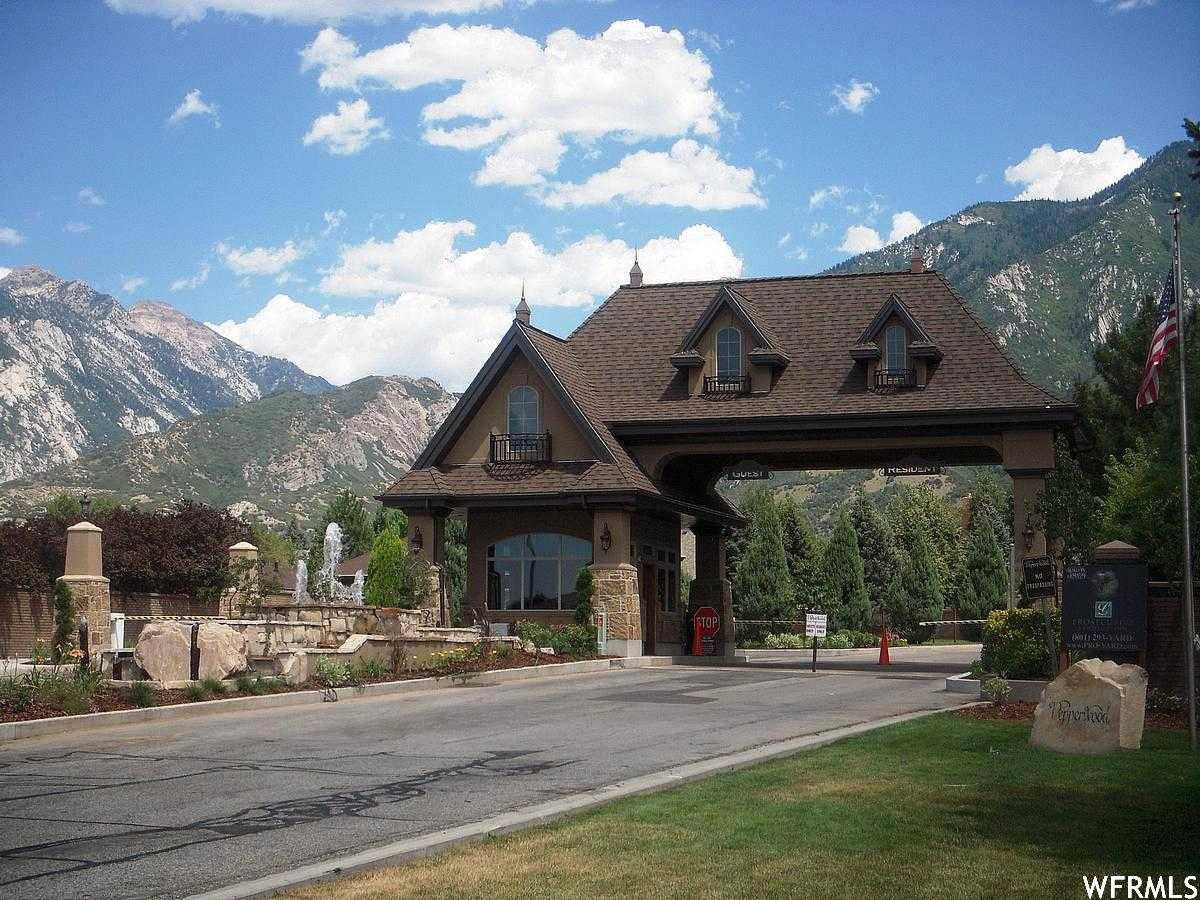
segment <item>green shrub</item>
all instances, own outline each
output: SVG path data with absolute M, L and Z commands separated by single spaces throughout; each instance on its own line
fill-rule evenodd
M 1011 687 L 1008 681 L 1002 677 L 992 676 L 983 682 L 981 688 L 982 696 L 996 705 L 1000 705 L 1007 701 L 1011 695 Z
M 21 713 L 31 705 L 34 697 L 34 689 L 29 679 L 22 677 L 5 677 L 0 679 L 0 708 L 15 713 Z
M 204 687 L 205 692 L 215 697 L 220 696 L 226 693 L 226 686 L 220 679 L 209 677 L 202 680 L 200 684 Z
M 209 699 L 208 693 L 201 682 L 191 682 L 184 689 L 184 693 L 185 699 L 189 702 L 197 702 Z
M 519 621 L 512 625 L 511 632 L 525 642 L 531 644 L 537 649 L 551 647 L 552 632 L 550 627 L 542 623 L 526 621 Z
M 128 699 L 130 703 L 136 707 L 145 708 L 154 706 L 156 702 L 156 693 L 152 685 L 146 681 L 137 681 L 132 684 L 128 690 Z
M 356 683 L 378 680 L 387 677 L 390 673 L 389 667 L 381 660 L 376 658 L 368 658 L 355 663 L 351 668 L 351 680 Z
M 513 633 L 524 641 L 531 643 L 538 649 L 550 648 L 556 655 L 573 656 L 593 656 L 596 652 L 597 640 L 596 629 L 589 625 L 571 624 L 552 626 L 534 622 L 521 621 L 513 624 Z
M 258 679 L 246 674 L 237 677 L 235 681 L 235 690 L 240 693 L 254 693 L 254 687 Z
M 492 651 L 497 659 L 505 659 L 513 653 L 513 646 L 505 641 L 494 645 Z
M 317 660 L 313 675 L 313 680 L 317 685 L 327 688 L 336 688 L 345 686 L 351 682 L 351 669 L 346 663 L 339 663 L 325 656 L 320 656 Z
M 768 633 L 762 643 L 766 649 L 786 649 L 795 650 L 811 648 L 811 640 L 800 634 L 790 633 Z
M 473 655 L 473 648 L 467 647 L 458 649 L 439 651 L 432 653 L 430 657 L 430 667 L 435 668 L 441 668 L 469 661 Z
M 260 678 L 258 683 L 265 688 L 268 693 L 279 693 L 287 691 L 289 687 L 288 683 L 285 678 L 277 677 Z
M 990 613 L 983 627 L 981 664 L 984 671 L 1012 679 L 1041 678 L 1050 675 L 1050 666 L 1045 643 L 1043 614 L 1040 608 L 996 610 Z M 1052 610 L 1051 629 L 1057 655 L 1061 616 L 1060 610 Z
M 575 590 L 577 601 L 574 613 L 575 622 L 579 625 L 591 627 L 593 614 L 593 602 L 595 591 L 595 580 L 593 572 L 589 566 L 585 566 L 580 570 L 575 583 Z
M 51 648 L 54 662 L 62 662 L 70 651 L 75 647 L 76 616 L 73 595 L 67 583 L 59 580 L 55 585 L 54 598 L 54 629 Z

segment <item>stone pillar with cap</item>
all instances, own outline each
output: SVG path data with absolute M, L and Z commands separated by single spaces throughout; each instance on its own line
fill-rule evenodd
M 233 583 L 222 595 L 220 615 L 230 618 L 238 618 L 244 615 L 246 607 L 255 605 L 255 601 L 261 599 L 261 593 L 259 589 L 258 566 L 259 548 L 247 541 L 241 541 L 228 548 L 229 565 L 233 576 Z
M 111 649 L 111 599 L 109 579 L 103 576 L 102 550 L 102 529 L 92 523 L 84 521 L 67 528 L 66 555 L 64 574 L 57 580 L 66 584 L 72 591 L 76 613 L 87 621 L 89 654 L 93 656 L 106 649 Z

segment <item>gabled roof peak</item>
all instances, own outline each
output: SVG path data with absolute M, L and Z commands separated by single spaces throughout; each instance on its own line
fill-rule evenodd
M 857 345 L 864 345 L 874 341 L 888 320 L 894 315 L 902 320 L 910 332 L 912 341 L 934 345 L 928 333 L 912 314 L 897 293 L 892 292 L 889 296 L 872 321 L 862 333 L 857 341 Z

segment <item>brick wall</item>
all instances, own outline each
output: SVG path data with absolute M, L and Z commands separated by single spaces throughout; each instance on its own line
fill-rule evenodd
M 0 592 L 0 657 L 29 656 L 37 640 L 42 640 L 49 646 L 54 631 L 53 594 L 48 590 L 43 596 L 18 590 L 17 592 Z M 186 595 L 167 595 L 148 593 L 113 593 L 111 600 L 112 611 L 135 615 L 217 615 L 217 601 L 201 601 Z M 126 646 L 133 646 L 144 624 L 140 622 L 127 622 L 125 630 Z

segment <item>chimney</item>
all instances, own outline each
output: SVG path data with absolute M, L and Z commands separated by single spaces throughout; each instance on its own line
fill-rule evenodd
M 638 263 L 638 252 L 635 247 L 635 259 L 629 274 L 629 286 L 634 288 L 641 287 L 643 282 L 643 273 Z
M 516 306 L 514 320 L 524 325 L 529 325 L 531 320 L 531 310 L 525 299 L 524 281 L 523 281 L 520 300 Z
M 910 273 L 915 274 L 920 274 L 925 272 L 925 261 L 922 248 L 919 246 L 915 246 L 910 263 Z

